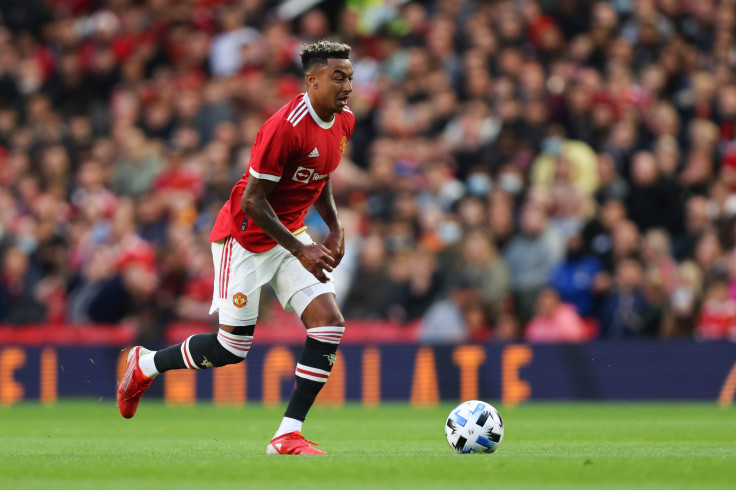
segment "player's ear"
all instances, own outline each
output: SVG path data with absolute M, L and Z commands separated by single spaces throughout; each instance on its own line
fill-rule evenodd
M 311 70 L 306 73 L 306 81 L 308 86 L 312 86 L 313 88 L 317 88 L 318 79 L 317 75 L 314 70 Z

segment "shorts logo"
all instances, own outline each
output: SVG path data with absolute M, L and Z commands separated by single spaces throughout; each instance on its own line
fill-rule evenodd
M 233 295 L 233 303 L 237 308 L 241 308 L 245 306 L 247 302 L 247 296 L 242 293 L 239 292 Z
M 306 167 L 299 166 L 293 176 L 293 180 L 304 183 L 308 183 L 315 169 L 304 168 Z

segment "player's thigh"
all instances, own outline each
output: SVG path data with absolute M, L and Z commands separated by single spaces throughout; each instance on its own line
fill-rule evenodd
M 307 306 L 316 298 L 325 294 L 335 294 L 334 284 L 331 280 L 323 284 L 301 265 L 296 257 L 290 256 L 285 259 L 271 282 L 273 288 L 280 302 L 287 312 L 295 311 L 300 318 Z
M 230 326 L 242 326 L 253 325 L 257 321 L 261 286 L 271 279 L 278 266 L 278 260 L 273 260 L 272 254 L 255 254 L 244 249 L 230 236 L 224 242 L 212 244 L 212 249 L 214 268 L 214 279 L 213 298 L 210 314 L 219 312 L 219 324 Z

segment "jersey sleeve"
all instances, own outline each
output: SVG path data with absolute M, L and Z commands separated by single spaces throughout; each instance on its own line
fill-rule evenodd
M 346 126 L 347 138 L 350 139 L 353 133 L 355 127 L 356 119 L 353 113 L 349 109 L 343 112 L 346 114 Z
M 252 148 L 249 166 L 249 173 L 257 178 L 278 182 L 291 155 L 295 154 L 297 143 L 296 135 L 293 126 L 280 119 L 273 118 L 264 124 L 257 134 L 256 140 Z

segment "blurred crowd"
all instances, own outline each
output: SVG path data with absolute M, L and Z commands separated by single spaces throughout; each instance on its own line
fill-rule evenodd
M 345 318 L 385 320 L 418 327 L 424 342 L 529 340 L 543 342 L 650 337 L 736 341 L 736 0 L 441 0 L 421 2 L 356 0 L 320 4 L 306 12 L 269 0 L 2 0 L 0 7 L 0 321 L 12 325 L 134 322 L 142 337 L 156 338 L 172 322 L 207 322 L 214 272 L 207 237 L 216 214 L 247 167 L 251 145 L 262 122 L 304 88 L 298 54 L 302 44 L 326 38 L 351 44 L 355 77 L 350 106 L 358 121 L 344 160 L 330 180 L 346 231 L 347 255 L 334 275 Z M 314 211 L 307 220 L 315 239 L 326 231 Z M 273 296 L 263 294 L 263 316 L 277 306 Z

